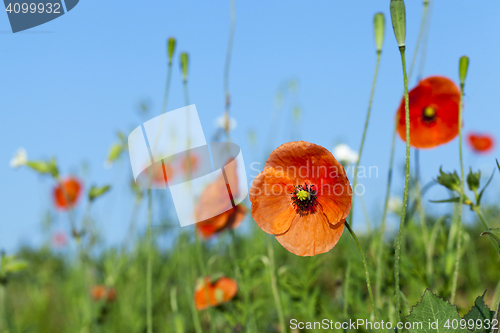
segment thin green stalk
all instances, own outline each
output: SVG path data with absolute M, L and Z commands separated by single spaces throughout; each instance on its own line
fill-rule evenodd
M 168 64 L 167 75 L 166 84 L 163 103 L 162 109 L 162 113 L 165 113 L 167 109 L 167 105 L 169 92 L 171 83 L 172 66 L 172 62 L 170 60 Z
M 409 70 L 409 77 L 412 78 L 413 73 L 415 66 L 417 55 L 418 55 L 419 47 L 421 44 L 422 38 L 426 29 L 427 18 L 429 3 L 428 1 L 424 1 L 421 21 L 418 35 L 415 49 L 413 54 L 412 59 Z
M 374 76 L 371 91 L 366 119 L 359 151 L 354 174 L 353 187 L 353 191 L 351 211 L 348 222 L 353 226 L 353 221 L 354 205 L 356 193 L 356 189 L 358 177 L 358 171 L 365 141 L 371 112 L 373 99 L 374 94 L 377 80 L 380 62 L 381 55 L 381 51 L 377 51 L 377 58 Z
M 399 46 L 403 68 L 404 86 L 405 112 L 406 134 L 406 159 L 405 182 L 402 211 L 400 224 L 395 251 L 395 284 L 396 306 L 396 321 L 401 322 L 400 305 L 400 256 L 406 213 L 406 209 L 408 198 L 408 187 L 410 172 L 410 130 L 409 107 L 408 86 L 408 82 L 406 70 L 405 50 L 405 46 Z
M 277 282 L 276 275 L 274 252 L 270 238 L 266 236 L 267 239 L 268 253 L 270 263 L 269 267 L 271 280 L 271 285 L 278 315 L 280 325 L 281 329 L 281 332 L 286 333 L 287 331 L 285 324 L 284 316 L 280 298 L 278 288 Z
M 461 183 L 459 196 L 458 219 L 457 247 L 455 266 L 452 283 L 452 288 L 450 301 L 453 305 L 456 294 L 460 257 L 461 246 L 462 240 L 462 209 L 464 193 L 464 175 L 462 147 L 462 127 L 461 125 L 463 121 L 463 101 L 464 83 L 460 84 L 461 89 L 459 109 L 459 149 L 459 153 L 461 173 Z
M 354 171 L 353 190 L 351 212 L 349 215 L 349 224 L 352 224 L 354 209 L 354 204 L 356 193 L 357 180 L 358 176 L 358 171 L 367 131 L 372 107 L 373 98 L 375 90 L 378 73 L 380 63 L 381 53 L 380 49 L 377 53 L 377 58 L 374 76 L 372 85 L 367 113 L 360 147 L 356 164 L 355 173 Z M 344 295 L 345 302 L 344 303 L 344 317 L 348 318 L 347 317 L 348 300 L 349 290 L 349 286 L 348 282 L 350 279 L 350 260 L 349 260 L 347 269 L 346 271 Z
M 186 284 L 186 292 L 188 296 L 188 299 L 190 299 L 191 310 L 193 315 L 193 322 L 195 329 L 196 333 L 202 333 L 202 331 L 201 324 L 199 319 L 197 310 L 195 306 L 195 304 L 193 300 L 194 297 L 192 292 L 190 288 Z
M 253 313 L 250 303 L 250 298 L 249 291 L 246 284 L 244 280 L 239 266 L 237 261 L 236 248 L 235 233 L 232 228 L 230 231 L 231 236 L 230 253 L 233 262 L 236 278 L 237 280 L 243 295 L 245 306 L 248 312 L 249 317 L 248 320 L 256 333 L 257 327 Z
M 489 224 L 486 219 L 480 208 L 481 207 L 475 206 L 473 209 L 473 210 L 479 218 L 485 228 L 485 230 L 489 230 L 490 228 Z M 493 244 L 495 244 L 494 241 Z
M 230 130 L 229 126 L 230 124 L 229 112 L 230 104 L 229 79 L 229 74 L 233 43 L 234 37 L 236 17 L 235 8 L 235 4 L 234 0 L 230 0 L 230 28 L 226 56 L 224 70 L 224 80 L 225 102 L 225 127 L 224 127 L 227 138 L 229 142 Z
M 4 283 L 0 283 L 0 332 L 8 331 L 7 327 L 6 308 L 6 286 Z
M 146 281 L 147 287 L 146 293 L 147 307 L 147 333 L 153 333 L 153 326 L 152 303 L 152 198 L 151 189 L 147 189 L 148 205 L 148 215 L 147 238 L 147 277 Z
M 350 280 L 351 272 L 351 256 L 352 255 L 348 254 L 349 258 L 347 264 L 344 282 L 344 297 L 343 312 L 343 316 L 344 320 L 348 320 L 348 316 L 349 296 L 350 296 L 349 289 Z
M 382 277 L 383 268 L 382 270 L 383 245 L 383 239 L 385 231 L 386 218 L 388 210 L 388 205 L 390 198 L 390 191 L 392 183 L 393 164 L 395 147 L 397 122 L 396 122 L 392 137 L 391 148 L 388 177 L 385 199 L 384 208 L 382 216 L 379 234 L 379 241 L 377 255 L 376 285 L 375 290 L 377 297 L 377 305 L 381 308 L 382 300 L 381 293 Z
M 203 278 L 204 284 L 205 296 L 208 304 L 210 305 L 210 300 L 208 287 L 205 283 L 205 278 L 209 276 L 205 264 L 204 265 L 203 252 L 202 245 L 197 232 L 195 230 L 195 238 L 197 255 L 199 268 L 202 275 L 202 280 Z M 211 323 L 211 310 L 209 307 L 207 311 L 207 316 L 210 326 L 211 333 L 212 332 L 214 332 L 214 328 L 212 324 Z
M 356 235 L 352 229 L 348 222 L 344 223 L 351 234 L 357 245 L 359 249 L 362 259 L 365 270 L 367 288 L 372 305 L 375 316 L 377 320 L 377 322 L 380 322 L 378 312 L 372 291 L 369 272 L 365 256 L 359 241 Z

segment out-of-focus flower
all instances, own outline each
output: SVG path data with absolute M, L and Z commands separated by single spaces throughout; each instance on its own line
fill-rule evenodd
M 52 237 L 52 243 L 54 247 L 58 248 L 62 248 L 66 246 L 67 244 L 67 237 L 65 233 L 61 232 L 56 232 Z
M 81 184 L 79 180 L 74 177 L 68 177 L 68 178 L 61 180 L 58 185 L 54 189 L 53 194 L 55 206 L 59 209 L 63 210 L 67 210 L 73 207 L 78 200 L 80 196 L 81 192 Z
M 264 170 L 255 179 L 250 190 L 250 200 L 252 204 L 252 216 L 261 229 L 270 234 L 274 234 L 277 240 L 290 252 L 300 256 L 310 256 L 327 252 L 335 246 L 343 233 L 345 220 L 351 210 L 352 189 L 343 167 L 326 148 L 311 143 L 301 141 L 285 143 L 272 152 L 266 163 Z
M 164 184 L 168 183 L 168 176 L 172 176 L 173 174 L 173 170 L 169 163 L 164 162 L 163 164 L 161 163 L 156 163 L 147 169 L 146 172 L 148 173 L 148 177 L 152 177 L 150 181 L 154 184 Z M 164 177 L 167 175 L 167 178 Z
M 238 288 L 236 281 L 232 279 L 226 277 L 222 277 L 212 283 L 209 277 L 206 277 L 204 283 L 203 279 L 199 279 L 195 291 L 194 299 L 195 305 L 197 310 L 203 310 L 209 307 L 217 306 L 224 303 L 229 301 L 236 295 Z
M 410 91 L 409 96 L 410 128 L 410 144 L 416 148 L 432 148 L 446 143 L 455 138 L 458 134 L 458 126 L 460 95 L 460 90 L 452 81 L 447 78 L 439 76 L 433 76 L 420 81 L 417 87 Z M 397 128 L 400 138 L 406 142 L 405 107 L 404 97 L 396 114 Z
M 335 147 L 334 146 L 333 153 L 335 157 L 336 155 L 337 160 L 344 165 L 354 164 L 357 163 L 359 157 L 358 153 L 351 149 L 348 145 L 344 144 L 340 144 Z
M 221 214 L 198 223 L 195 225 L 201 237 L 208 238 L 229 228 L 234 229 L 239 226 L 246 216 L 247 210 L 241 203 L 234 208 L 227 201 L 228 186 L 223 176 L 221 176 L 215 181 L 207 186 L 202 193 L 198 204 L 195 211 L 195 215 L 197 219 L 206 214 L 210 217 L 210 212 L 217 212 L 224 211 Z M 237 197 L 239 193 L 237 170 L 235 162 L 228 164 L 225 168 L 226 176 L 231 187 L 233 197 Z
M 117 296 L 117 293 L 115 289 L 111 287 L 107 287 L 103 285 L 97 285 L 93 287 L 92 288 L 90 292 L 92 299 L 97 302 L 100 301 L 104 300 L 109 303 L 111 303 L 115 301 Z
M 26 151 L 24 148 L 19 148 L 15 155 L 10 161 L 10 166 L 13 168 L 17 168 L 24 165 L 28 162 L 28 159 Z
M 388 206 L 389 211 L 395 213 L 399 214 L 401 212 L 403 204 L 402 199 L 398 196 L 394 196 L 389 199 Z
M 199 165 L 199 160 L 198 156 L 192 153 L 189 154 L 184 157 L 183 157 L 180 163 L 181 170 L 185 173 L 192 172 L 198 169 Z
M 226 128 L 226 117 L 223 113 L 223 115 L 216 118 L 215 117 L 214 123 L 215 127 L 219 129 L 225 130 Z M 237 126 L 237 122 L 234 118 L 230 117 L 229 118 L 229 129 L 230 131 L 234 130 Z
M 487 134 L 469 133 L 467 137 L 468 141 L 469 144 L 472 150 L 477 153 L 484 154 L 489 152 L 493 149 L 494 145 L 494 141 L 493 136 Z

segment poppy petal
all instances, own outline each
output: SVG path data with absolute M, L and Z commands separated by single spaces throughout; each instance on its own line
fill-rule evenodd
M 329 223 L 327 218 L 320 209 L 315 213 L 310 214 L 303 216 L 297 215 L 287 232 L 276 236 L 277 241 L 290 252 L 299 256 L 312 256 L 327 252 L 335 246 L 343 233 L 345 220 L 341 220 L 340 223 L 333 225 Z
M 252 216 L 260 228 L 267 233 L 272 234 L 278 234 L 286 232 L 297 214 L 292 204 L 289 193 L 292 191 L 293 186 L 290 179 L 281 172 L 271 168 L 266 168 L 265 171 L 260 173 L 255 179 L 250 190 L 249 198 L 252 203 Z
M 311 143 L 303 141 L 296 141 L 283 144 L 273 151 L 266 163 L 265 167 L 271 167 L 278 171 L 283 172 L 291 180 L 299 184 L 306 182 L 315 183 L 335 183 L 337 176 L 345 175 L 345 171 L 343 167 L 334 157 L 331 152 L 321 146 Z

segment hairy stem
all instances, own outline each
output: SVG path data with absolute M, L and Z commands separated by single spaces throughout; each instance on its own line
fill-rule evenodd
M 271 281 L 271 285 L 276 306 L 281 330 L 281 332 L 286 333 L 287 329 L 286 329 L 283 311 L 279 294 L 276 276 L 275 260 L 274 256 L 274 252 L 270 238 L 266 236 L 267 239 L 268 253 L 270 263 L 269 266 Z
M 147 333 L 153 333 L 153 326 L 152 303 L 152 197 L 151 190 L 149 189 L 147 190 L 148 204 L 148 215 L 147 238 L 147 278 L 146 282 L 147 286 L 146 294 L 147 304 Z
M 368 268 L 364 253 L 361 246 L 359 241 L 356 235 L 352 229 L 348 222 L 344 223 L 351 234 L 357 245 L 359 249 L 362 259 L 365 270 L 367 288 L 372 305 L 375 316 L 378 322 L 380 322 L 379 316 L 378 313 L 373 294 L 371 286 L 370 277 Z
M 461 245 L 462 241 L 462 209 L 464 193 L 464 170 L 463 166 L 462 145 L 462 132 L 463 112 L 463 97 L 464 85 L 465 84 L 461 83 L 461 91 L 459 109 L 459 131 L 459 153 L 461 173 L 461 183 L 459 196 L 458 219 L 457 246 L 455 266 L 452 283 L 451 297 L 450 300 L 453 305 L 454 303 L 456 292 L 458 279 L 458 275 L 460 258 Z
M 410 172 L 410 130 L 408 84 L 406 69 L 405 52 L 405 46 L 400 46 L 400 51 L 403 69 L 404 87 L 405 111 L 406 137 L 406 160 L 405 181 L 403 201 L 402 211 L 395 252 L 395 264 L 394 268 L 395 280 L 396 313 L 396 321 L 400 322 L 401 317 L 400 308 L 400 258 L 401 246 L 406 215 L 406 209 L 408 198 L 408 187 Z

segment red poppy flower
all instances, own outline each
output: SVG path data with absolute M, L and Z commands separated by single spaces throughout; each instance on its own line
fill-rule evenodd
M 311 256 L 329 251 L 336 245 L 343 232 L 345 220 L 350 211 L 352 192 L 349 181 L 343 167 L 326 148 L 311 143 L 300 141 L 283 144 L 271 153 L 263 171 L 255 179 L 250 190 L 250 199 L 252 203 L 252 216 L 261 229 L 270 234 L 274 234 L 277 240 L 290 252 L 300 256 Z
M 444 77 L 437 76 L 433 76 L 420 81 L 417 87 L 410 91 L 409 96 L 410 128 L 410 144 L 416 148 L 432 148 L 450 141 L 458 135 L 458 126 L 460 95 L 460 90 L 452 81 Z M 397 130 L 402 140 L 406 142 L 405 108 L 404 97 L 397 112 L 396 119 L 398 123 Z
M 151 166 L 147 169 L 148 175 L 148 177 L 152 177 L 150 181 L 154 184 L 158 184 L 162 185 L 167 183 L 168 181 L 168 176 L 172 177 L 173 173 L 173 169 L 171 167 L 169 163 L 165 162 L 161 163 L 156 163 Z
M 53 235 L 52 240 L 53 245 L 57 248 L 61 248 L 66 246 L 67 244 L 67 237 L 65 233 L 61 232 L 58 232 Z
M 109 304 L 115 301 L 117 296 L 117 293 L 115 289 L 111 287 L 107 287 L 103 285 L 98 285 L 91 288 L 91 296 L 93 300 L 97 302 L 102 300 L 106 300 Z
M 494 144 L 494 140 L 492 136 L 490 136 L 492 135 L 471 133 L 467 136 L 470 147 L 477 153 L 486 153 L 490 152 L 493 148 Z
M 206 277 L 204 282 L 200 279 L 195 290 L 194 299 L 195 305 L 197 310 L 202 310 L 213 306 L 217 306 L 226 302 L 232 299 L 236 295 L 238 288 L 236 281 L 227 277 L 223 277 L 217 280 L 213 283 L 211 282 L 209 277 Z
M 80 196 L 81 190 L 81 185 L 77 178 L 72 177 L 63 180 L 55 187 L 53 192 L 54 202 L 57 208 L 64 210 L 70 209 L 76 203 Z
M 197 220 L 201 220 L 201 216 L 211 216 L 218 212 L 223 211 L 223 213 L 210 218 L 196 224 L 196 228 L 201 236 L 208 238 L 229 228 L 234 229 L 239 226 L 246 216 L 247 210 L 241 203 L 233 208 L 232 203 L 228 203 L 226 199 L 229 188 L 233 198 L 238 196 L 239 187 L 237 186 L 238 182 L 236 163 L 230 163 L 224 168 L 228 183 L 233 184 L 230 189 L 223 176 L 219 177 L 218 179 L 206 187 L 200 197 L 199 203 L 196 207 L 195 215 L 197 216 Z
M 199 159 L 195 154 L 191 153 L 188 156 L 189 156 L 189 160 L 187 156 L 183 158 L 181 161 L 181 168 L 185 174 L 186 173 L 187 173 L 189 169 L 191 172 L 198 169 L 199 165 Z

